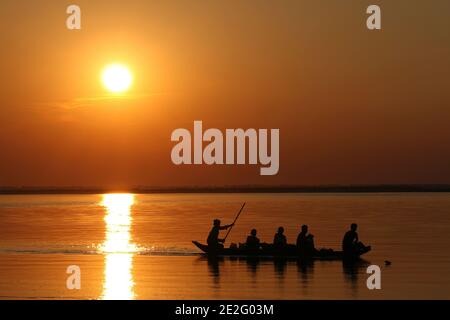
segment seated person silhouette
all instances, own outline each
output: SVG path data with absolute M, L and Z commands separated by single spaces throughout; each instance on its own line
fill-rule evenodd
M 273 244 L 275 248 L 285 248 L 287 245 L 287 240 L 285 235 L 284 234 L 284 228 L 279 226 L 278 231 L 274 236 Z
M 352 223 L 349 231 L 346 232 L 343 239 L 342 244 L 342 249 L 345 255 L 352 255 L 361 253 L 361 252 L 370 250 L 370 246 L 366 246 L 361 242 L 359 241 L 358 234 L 356 231 L 357 229 L 357 225 L 356 223 Z
M 251 233 L 247 238 L 246 243 L 246 248 L 252 250 L 256 250 L 260 248 L 260 241 L 258 237 L 257 239 L 257 230 L 252 228 Z
M 218 218 L 213 221 L 213 227 L 210 232 L 207 239 L 207 243 L 209 247 L 214 248 L 219 248 L 217 249 L 223 248 L 223 245 L 224 239 L 219 239 L 219 236 L 220 230 L 225 230 L 233 226 L 233 224 L 222 226 L 221 227 L 221 222 Z
M 300 253 L 303 254 L 313 254 L 316 250 L 315 251 L 314 241 L 314 237 L 312 234 L 308 234 L 308 226 L 304 224 L 301 228 L 301 232 L 299 234 L 297 238 L 297 247 Z

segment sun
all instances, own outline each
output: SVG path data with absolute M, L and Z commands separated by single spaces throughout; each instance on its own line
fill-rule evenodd
M 105 88 L 109 91 L 113 93 L 122 93 L 128 90 L 132 84 L 133 80 L 132 75 L 130 71 L 126 66 L 119 64 L 112 64 L 105 67 L 102 73 L 102 81 Z

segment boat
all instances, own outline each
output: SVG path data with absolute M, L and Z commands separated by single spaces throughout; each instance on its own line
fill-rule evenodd
M 312 254 L 304 254 L 298 251 L 297 247 L 294 245 L 287 245 L 284 249 L 275 248 L 269 244 L 261 243 L 261 249 L 246 249 L 244 244 L 239 247 L 235 246 L 231 246 L 228 248 L 212 248 L 197 241 L 193 241 L 191 242 L 204 253 L 207 257 L 233 257 L 252 258 L 256 257 L 278 259 L 302 259 L 325 260 L 358 260 L 364 254 L 371 250 L 370 246 L 360 249 L 360 251 L 352 254 L 346 254 L 342 251 L 336 251 L 332 249 L 321 249 Z

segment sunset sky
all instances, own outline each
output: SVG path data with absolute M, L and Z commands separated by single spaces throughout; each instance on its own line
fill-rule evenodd
M 431 183 L 450 183 L 450 2 L 446 0 L 424 1 L 338 1 L 332 0 L 286 1 L 214 1 L 82 0 L 72 1 L 36 0 L 2 0 L 0 4 L 0 186 L 98 186 L 102 187 L 228 185 Z M 192 129 L 194 120 L 202 120 L 205 128 L 280 128 L 280 170 L 277 176 L 259 176 L 259 166 L 174 166 L 171 161 L 171 132 L 178 128 Z M 126 94 L 116 95 L 106 90 L 101 80 L 102 70 L 113 62 L 128 66 L 134 81 Z M 369 4 L 379 4 L 382 10 L 382 31 L 367 31 L 365 10 Z M 82 31 L 69 31 L 66 27 L 66 8 L 74 2 L 82 8 Z

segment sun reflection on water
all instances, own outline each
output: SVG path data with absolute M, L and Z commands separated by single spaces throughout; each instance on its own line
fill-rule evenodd
M 137 246 L 131 243 L 131 236 L 130 229 L 132 221 L 131 212 L 131 208 L 134 203 L 134 195 L 130 194 L 104 194 L 102 204 L 106 209 L 106 214 L 104 219 L 106 224 L 106 240 L 100 248 L 101 252 L 105 253 L 105 262 L 104 279 L 102 299 L 109 300 L 135 299 L 135 295 L 133 289 L 134 285 L 132 273 L 133 261 L 133 256 Z

